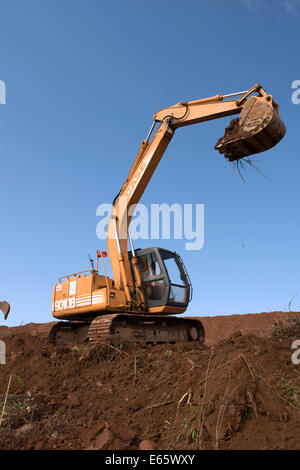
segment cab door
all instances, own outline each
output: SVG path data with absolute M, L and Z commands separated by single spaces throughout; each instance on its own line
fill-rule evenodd
M 139 261 L 139 267 L 145 296 L 147 304 L 147 307 L 154 307 L 166 305 L 169 294 L 169 289 L 168 280 L 162 263 L 155 248 L 149 248 L 151 249 L 140 250 L 141 254 L 137 254 Z

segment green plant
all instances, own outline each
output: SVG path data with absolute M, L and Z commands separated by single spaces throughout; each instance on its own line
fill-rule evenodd
M 181 427 L 185 429 L 186 431 L 186 436 L 190 439 L 194 441 L 196 441 L 199 437 L 198 432 L 190 425 L 192 425 L 191 421 L 187 418 L 184 418 L 181 422 Z M 183 438 L 183 434 L 179 434 L 176 439 L 177 443 L 178 441 L 178 437 L 181 436 L 181 440 Z
M 144 357 L 139 355 L 135 352 L 134 351 L 134 356 L 131 360 L 131 364 L 132 363 L 134 364 L 136 368 L 143 368 L 145 365 L 145 359 Z
M 189 438 L 190 437 L 193 441 L 196 441 L 199 437 L 199 436 L 196 430 L 191 428 L 192 429 L 189 429 L 187 434 Z
M 82 343 L 82 344 L 74 346 L 73 350 L 77 351 L 83 354 L 84 353 L 88 350 L 89 346 L 90 346 L 89 343 Z
M 181 427 L 184 427 L 182 428 L 187 429 L 189 427 L 190 421 L 186 418 L 184 418 L 181 423 Z
M 16 375 L 15 376 L 15 377 L 18 383 L 23 390 L 25 387 L 24 381 L 19 377 Z
M 198 408 L 197 406 L 193 405 L 189 405 L 189 409 L 193 412 L 196 412 Z
M 276 387 L 278 391 L 280 396 L 282 397 L 291 404 L 295 406 L 300 408 L 300 403 L 299 390 L 292 380 L 287 379 L 283 377 L 280 377 L 276 384 Z

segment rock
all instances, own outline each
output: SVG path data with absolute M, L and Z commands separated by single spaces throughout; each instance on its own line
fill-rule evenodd
M 23 425 L 23 426 L 16 430 L 16 435 L 18 435 L 18 436 L 24 433 L 26 433 L 32 430 L 33 429 L 33 425 L 31 423 L 27 423 Z
M 89 433 L 92 438 L 95 438 L 104 428 L 108 428 L 108 426 L 107 422 L 102 419 L 98 419 L 96 423 L 93 425 L 89 426 Z
M 44 446 L 43 442 L 39 442 L 35 445 L 34 449 L 37 450 L 43 450 Z
M 129 443 L 125 441 L 123 441 L 119 439 L 114 439 L 113 443 L 112 444 L 111 449 L 118 450 L 118 451 L 123 450 L 128 450 L 129 446 Z
M 142 450 L 155 450 L 155 445 L 152 441 L 148 440 L 142 440 L 139 445 L 139 449 Z
M 112 443 L 114 439 L 114 437 L 110 429 L 106 428 L 104 428 L 96 437 L 93 443 L 92 447 L 96 450 L 100 450 L 109 449 L 109 447 Z
M 76 393 L 75 393 L 72 392 L 67 395 L 67 403 L 71 405 L 72 407 L 76 407 L 80 406 L 81 403 L 79 398 Z
M 86 439 L 87 439 L 85 448 L 88 450 L 108 450 L 112 444 L 114 440 L 114 435 L 107 422 L 101 419 L 94 424 L 94 425 L 90 426 L 87 432 Z
M 133 430 L 126 426 L 120 426 L 116 429 L 113 429 L 114 434 L 116 437 L 116 438 L 121 440 L 122 441 L 131 442 L 136 436 L 136 434 Z

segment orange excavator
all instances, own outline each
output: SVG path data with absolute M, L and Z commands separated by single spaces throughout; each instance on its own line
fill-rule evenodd
M 204 341 L 204 329 L 199 319 L 176 316 L 185 312 L 191 299 L 192 289 L 190 279 L 181 257 L 176 253 L 163 248 L 154 247 L 135 250 L 128 229 L 132 214 L 130 208 L 138 203 L 177 128 L 234 115 L 240 116 L 232 120 L 223 137 L 217 141 L 215 148 L 230 161 L 238 161 L 247 156 L 268 150 L 276 145 L 285 135 L 286 130 L 278 112 L 278 105 L 271 96 L 258 83 L 251 90 L 225 95 L 219 94 L 213 97 L 187 102 L 181 102 L 175 105 L 161 110 L 154 115 L 154 122 L 147 137 L 141 145 L 127 177 L 115 199 L 107 230 L 107 253 L 111 264 L 113 279 L 107 277 L 103 259 L 106 254 L 100 250 L 97 253 L 97 266 L 92 262 L 92 269 L 61 277 L 53 289 L 52 306 L 52 314 L 56 319 L 65 320 L 55 324 L 50 333 L 50 341 L 54 344 L 76 344 L 88 340 L 95 343 L 107 335 L 116 334 L 120 336 L 123 342 L 151 342 Z M 103 266 L 103 273 L 99 274 L 99 259 Z M 128 251 L 128 236 L 131 245 Z

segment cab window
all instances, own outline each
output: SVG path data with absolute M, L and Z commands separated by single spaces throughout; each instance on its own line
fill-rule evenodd
M 160 275 L 161 273 L 160 267 L 155 254 L 153 253 L 149 253 L 151 254 L 144 255 L 139 258 L 140 271 L 141 273 L 142 280 L 144 280 L 148 278 Z

